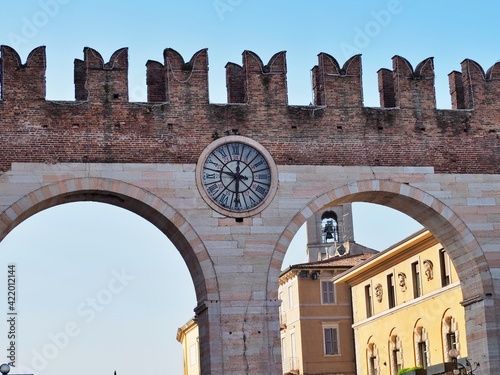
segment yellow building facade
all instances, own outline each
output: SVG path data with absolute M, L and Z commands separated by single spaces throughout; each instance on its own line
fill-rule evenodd
M 199 331 L 197 322 L 195 318 L 189 320 L 186 324 L 177 330 L 177 341 L 182 345 L 184 369 L 183 375 L 200 375 L 201 371 L 200 369 L 199 342 Z
M 351 289 L 357 375 L 396 375 L 400 369 L 421 366 L 427 369 L 427 374 L 436 374 L 448 372 L 454 359 L 450 354 L 451 349 L 463 359 L 467 356 L 464 309 L 461 305 L 462 297 L 460 282 L 454 267 L 446 252 L 429 231 L 423 230 L 373 257 L 369 260 L 349 270 L 335 279 L 336 288 L 348 285 Z

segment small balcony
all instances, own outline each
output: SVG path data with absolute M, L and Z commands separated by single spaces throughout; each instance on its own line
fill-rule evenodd
M 287 327 L 287 318 L 286 313 L 282 312 L 280 312 L 279 316 L 280 330 L 285 330 Z

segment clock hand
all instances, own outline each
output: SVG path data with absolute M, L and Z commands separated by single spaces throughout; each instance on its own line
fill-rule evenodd
M 236 177 L 235 173 L 231 172 L 232 171 L 227 171 L 221 170 L 220 172 L 221 174 L 225 174 L 230 176 L 232 177 Z
M 237 207 L 240 205 L 239 194 L 239 182 L 241 178 L 240 173 L 240 162 L 241 161 L 237 160 L 236 173 L 234 174 L 235 180 L 235 207 Z

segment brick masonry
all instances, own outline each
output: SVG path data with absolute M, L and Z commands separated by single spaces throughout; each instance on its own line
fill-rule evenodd
M 85 47 L 83 60 L 75 60 L 75 101 L 45 101 L 45 49 L 35 48 L 24 65 L 15 51 L 3 45 L 1 58 L 0 145 L 0 238 L 37 211 L 63 202 L 92 200 L 114 204 L 138 213 L 161 229 L 180 250 L 191 273 L 197 294 L 202 350 L 203 374 L 280 374 L 277 282 L 283 257 L 294 234 L 309 217 L 327 205 L 356 201 L 379 203 L 400 210 L 424 224 L 444 244 L 458 270 L 463 289 L 470 357 L 487 373 L 500 363 L 500 235 L 500 153 L 498 148 L 500 124 L 498 63 L 486 72 L 475 61 L 463 60 L 462 71 L 449 74 L 453 110 L 435 109 L 433 61 L 428 58 L 414 68 L 400 56 L 393 57 L 393 70 L 379 70 L 380 108 L 362 107 L 361 56 L 354 56 L 341 67 L 333 57 L 323 53 L 318 56 L 318 65 L 313 68 L 314 106 L 287 106 L 285 52 L 276 53 L 266 66 L 255 53 L 244 51 L 242 65 L 227 64 L 228 104 L 209 104 L 207 50 L 198 51 L 188 63 L 174 50 L 166 49 L 164 63 L 147 61 L 148 103 L 128 102 L 127 69 L 127 49 L 118 50 L 106 64 L 98 52 Z M 278 166 L 279 184 L 275 198 L 263 212 L 239 222 L 214 213 L 199 195 L 195 181 L 195 167 L 199 154 L 214 138 L 237 133 L 256 140 L 268 149 Z

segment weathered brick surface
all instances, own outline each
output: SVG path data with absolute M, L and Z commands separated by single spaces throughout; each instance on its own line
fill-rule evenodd
M 285 52 L 277 53 L 266 66 L 253 52 L 244 51 L 243 66 L 227 64 L 229 105 L 217 105 L 208 103 L 208 59 L 206 50 L 201 50 L 187 63 L 172 49 L 165 50 L 164 64 L 149 61 L 147 78 L 150 103 L 128 103 L 127 71 L 128 67 L 126 48 L 116 51 L 107 64 L 94 49 L 84 48 L 84 60 L 75 60 L 75 102 L 45 101 L 45 48 L 34 49 L 24 65 L 15 51 L 4 46 L 2 50 L 2 99 L 0 103 L 0 141 L 2 145 L 1 171 L 8 171 L 12 162 L 194 163 L 202 149 L 215 137 L 236 133 L 253 138 L 268 148 L 278 164 L 309 165 L 433 166 L 438 173 L 498 173 L 500 169 L 499 136 L 500 130 L 499 79 L 492 68 L 486 74 L 477 63 L 465 59 L 462 74 L 453 74 L 452 91 L 454 106 L 465 110 L 436 110 L 435 105 L 433 60 L 425 59 L 414 71 L 408 61 L 398 56 L 393 58 L 393 72 L 384 70 L 380 83 L 382 105 L 398 107 L 370 108 L 362 107 L 361 70 L 361 56 L 354 56 L 342 68 L 331 55 L 319 54 L 319 65 L 312 70 L 316 106 L 287 106 Z M 458 87 L 462 87 L 463 94 L 458 94 Z
M 279 374 L 280 368 L 277 282 L 284 254 L 298 228 L 316 212 L 329 205 L 357 201 L 382 204 L 404 212 L 426 226 L 447 249 L 461 279 L 467 318 L 468 353 L 486 374 L 500 362 L 500 261 L 496 254 L 500 248 L 500 158 L 498 140 L 500 129 L 499 80 L 492 68 L 485 73 L 474 61 L 464 60 L 461 72 L 449 76 L 454 110 L 435 109 L 433 61 L 427 58 L 414 69 L 406 59 L 395 56 L 392 69 L 378 72 L 383 109 L 362 107 L 361 58 L 356 55 L 341 67 L 331 55 L 319 54 L 318 66 L 313 69 L 315 104 L 311 106 L 287 106 L 285 53 L 279 52 L 266 64 L 248 50 L 243 53 L 243 65 L 227 64 L 228 105 L 209 104 L 207 50 L 198 51 L 187 64 L 176 51 L 165 49 L 165 62 L 147 62 L 148 103 L 128 103 L 126 48 L 116 52 L 107 64 L 95 50 L 85 48 L 84 59 L 75 61 L 75 102 L 45 101 L 45 57 L 43 47 L 33 51 L 24 65 L 15 51 L 2 46 L 1 66 L 0 141 L 0 240 L 30 215 L 57 204 L 75 201 L 96 201 L 114 204 L 141 215 L 162 230 L 178 248 L 192 276 L 197 296 L 203 374 Z M 257 215 L 239 222 L 214 213 L 199 195 L 195 181 L 195 165 L 202 150 L 216 137 L 236 133 L 249 137 L 267 147 L 278 165 L 279 185 L 272 203 Z

